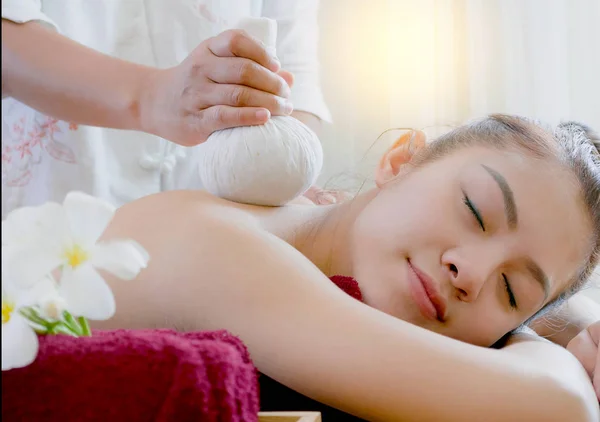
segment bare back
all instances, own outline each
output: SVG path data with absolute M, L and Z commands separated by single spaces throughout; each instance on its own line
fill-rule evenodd
M 566 374 L 574 381 L 587 377 L 564 349 L 542 343 L 516 344 L 503 351 L 480 348 L 445 337 L 392 317 L 355 300 L 341 291 L 309 260 L 286 241 L 285 221 L 288 217 L 286 209 L 267 209 L 232 204 L 199 191 L 163 192 L 120 207 L 104 236 L 104 240 L 126 237 L 138 241 L 150 254 L 149 266 L 133 281 L 121 281 L 104 274 L 116 297 L 117 313 L 111 320 L 95 324 L 96 328 L 176 328 L 182 330 L 202 330 L 225 329 L 240 337 L 248 348 L 255 364 L 260 371 L 301 393 L 327 404 L 369 420 L 391 420 L 418 418 L 422 420 L 471 420 L 480 418 L 482 408 L 490 421 L 504 421 L 509 414 L 538 415 L 543 420 L 556 419 L 556 411 L 541 404 L 550 401 L 571 415 L 580 403 L 566 392 L 563 384 Z M 455 408 L 456 403 L 467 396 L 479 406 Z M 532 377 L 522 378 L 524 364 Z M 494 374 L 494 383 L 489 384 L 490 374 Z M 530 359 L 532 353 L 544 358 Z M 514 403 L 508 411 L 504 403 Z M 563 362 L 559 369 L 555 361 Z

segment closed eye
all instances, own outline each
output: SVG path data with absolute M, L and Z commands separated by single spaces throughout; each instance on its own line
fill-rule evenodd
M 506 275 L 502 274 L 503 279 L 509 302 L 511 309 L 517 310 L 518 308 L 516 300 L 511 288 L 509 281 Z
M 464 196 L 463 201 L 473 215 L 477 221 L 479 225 L 484 232 L 486 231 L 484 223 L 480 213 L 473 203 L 466 194 L 466 193 L 463 192 Z

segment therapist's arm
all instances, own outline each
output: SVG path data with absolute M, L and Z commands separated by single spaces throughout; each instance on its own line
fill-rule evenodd
M 194 145 L 205 140 L 213 131 L 230 127 L 265 123 L 270 114 L 278 115 L 291 113 L 286 108 L 286 99 L 290 93 L 289 87 L 282 77 L 276 74 L 280 67 L 259 43 L 239 31 L 227 31 L 203 42 L 178 66 L 165 70 L 136 64 L 108 56 L 73 41 L 35 22 L 18 24 L 2 19 L 2 94 L 11 96 L 41 112 L 59 119 L 94 126 L 138 130 L 154 134 L 184 145 Z
M 123 129 L 140 129 L 139 104 L 143 82 L 151 73 L 153 69 L 106 56 L 79 44 L 36 22 L 21 24 L 2 19 L 2 95 L 12 97 L 44 113 L 60 119 L 89 125 Z

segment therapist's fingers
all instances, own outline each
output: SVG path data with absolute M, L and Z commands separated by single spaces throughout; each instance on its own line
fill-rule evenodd
M 279 61 L 268 53 L 263 44 L 242 30 L 228 30 L 214 37 L 209 40 L 208 47 L 215 56 L 222 57 L 241 57 L 249 59 L 268 69 L 273 72 L 278 72 L 281 67 Z
M 179 65 L 158 71 L 148 86 L 144 103 L 140 107 L 143 130 L 185 146 L 192 146 L 204 142 L 214 131 L 233 127 L 265 124 L 272 115 L 284 115 L 292 113 L 293 107 L 287 100 L 291 93 L 290 88 L 293 78 L 289 72 L 281 72 L 280 64 L 266 49 L 263 44 L 243 31 L 231 30 L 204 41 Z
M 314 204 L 319 205 L 330 205 L 343 202 L 352 199 L 353 196 L 348 192 L 340 190 L 335 190 L 323 189 L 317 186 L 313 186 L 305 192 L 303 196 L 311 200 Z
M 210 95 L 210 100 L 213 104 L 226 105 L 238 107 L 259 107 L 268 109 L 272 115 L 288 115 L 292 113 L 293 109 L 292 103 L 287 99 L 256 89 L 240 85 L 226 84 L 215 84 Z
M 205 130 L 209 133 L 224 129 L 241 126 L 261 125 L 267 122 L 270 117 L 269 111 L 263 108 L 255 107 L 234 107 L 223 105 L 218 105 L 202 110 L 196 117 L 196 123 L 200 130 Z
M 228 57 L 226 58 L 213 58 L 211 61 L 211 66 L 207 66 L 205 71 L 206 76 L 211 80 L 220 84 L 231 84 L 242 85 L 287 98 L 290 94 L 290 88 L 284 78 L 249 59 L 236 57 Z
M 288 71 L 284 70 L 280 70 L 280 71 L 276 73 L 283 78 L 291 89 L 292 85 L 293 87 L 294 81 L 294 77 L 292 73 Z

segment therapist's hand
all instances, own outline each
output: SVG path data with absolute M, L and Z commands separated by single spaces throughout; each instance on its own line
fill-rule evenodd
M 581 332 L 568 343 L 567 348 L 581 363 L 590 376 L 593 383 L 594 389 L 599 400 L 600 400 L 600 355 L 599 351 L 600 333 L 600 321 L 597 321 Z
M 289 115 L 294 110 L 289 100 L 292 75 L 280 69 L 280 64 L 275 58 L 270 56 L 259 42 L 241 30 L 229 30 L 203 42 L 178 66 L 164 70 L 158 70 L 149 76 L 144 84 L 144 92 L 140 93 L 140 120 L 142 130 L 159 136 L 185 146 L 192 146 L 203 142 L 215 131 L 232 127 L 263 124 L 273 115 Z
M 328 205 L 337 204 L 353 198 L 353 195 L 350 193 L 342 190 L 338 190 L 324 189 L 320 187 L 315 185 L 308 189 L 308 191 L 304 193 L 303 197 L 310 201 L 312 204 L 319 205 Z

